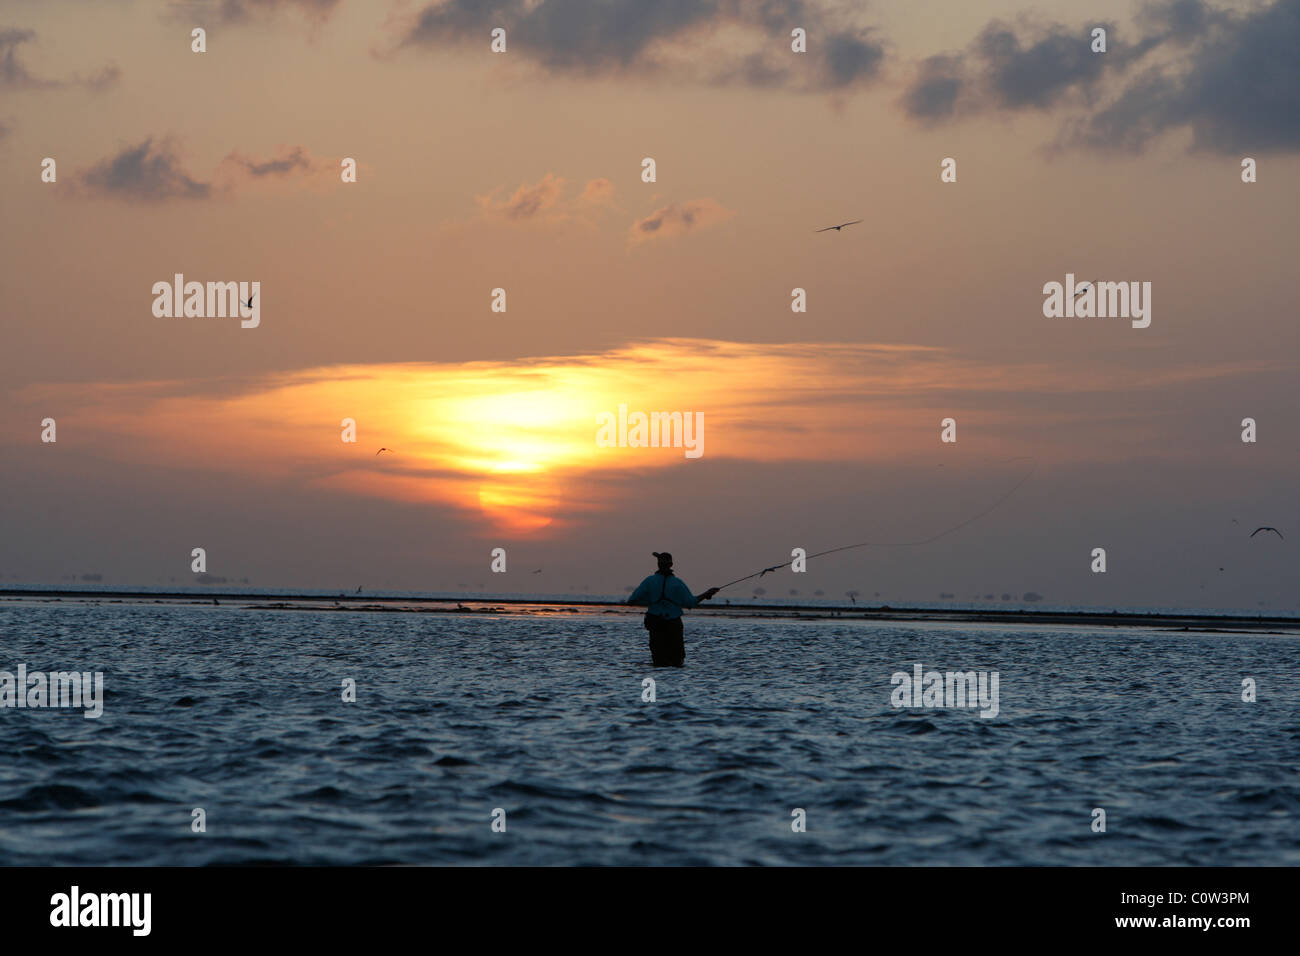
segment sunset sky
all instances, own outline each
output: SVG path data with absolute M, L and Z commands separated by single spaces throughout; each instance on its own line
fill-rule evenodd
M 1300 0 L 1265 3 L 744 0 L 491 0 L 223 0 L 167 3 L 12 0 L 0 11 L 0 584 L 60 583 L 94 573 L 117 585 L 191 584 L 190 549 L 205 547 L 210 574 L 272 587 L 618 594 L 653 568 L 652 550 L 672 550 L 681 576 L 698 591 L 791 557 L 858 541 L 919 541 L 988 508 L 1031 471 L 1029 479 L 993 513 L 927 546 L 852 550 L 763 580 L 769 596 L 860 593 L 892 603 L 1035 592 L 1057 605 L 1300 609 L 1300 380 L 1295 265 L 1300 242 Z M 155 318 L 152 286 L 185 280 L 260 282 L 260 326 L 225 318 Z M 703 452 L 598 446 L 597 415 L 628 409 L 704 413 Z M 1152 320 L 1044 317 L 1043 285 L 1081 280 L 1151 282 Z M 491 548 L 507 548 L 509 573 L 489 573 Z M 940 443 L 941 419 L 957 420 L 957 443 Z M 1095 547 L 1107 549 L 1107 574 L 1088 570 Z M 1092 53 L 1090 30 L 1106 27 L 1108 51 Z M 1242 158 L 1257 160 L 1258 182 L 1242 183 Z M 957 182 L 939 181 L 944 157 L 957 160 Z M 808 53 L 791 52 L 793 28 L 806 29 Z M 342 158 L 357 160 L 357 182 L 341 182 Z M 43 418 L 57 420 L 57 443 L 41 442 Z M 1240 441 L 1245 417 L 1258 422 L 1258 442 Z M 1278 527 L 1287 538 L 1247 536 L 1258 524 Z M 206 29 L 206 53 L 190 52 L 194 27 Z M 791 312 L 793 288 L 807 290 L 807 312 Z M 489 50 L 496 26 L 507 30 L 506 53 Z M 357 443 L 341 441 L 342 419 L 357 421 Z M 642 182 L 642 158 L 655 158 L 657 182 Z M 43 158 L 56 160 L 57 182 L 41 181 Z M 507 312 L 491 311 L 493 289 L 506 289 Z M 722 595 L 750 597 L 754 581 Z

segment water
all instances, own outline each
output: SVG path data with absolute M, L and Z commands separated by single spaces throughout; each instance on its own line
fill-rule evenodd
M 1023 864 L 1228 865 L 1299 864 L 1300 645 L 1294 637 L 936 624 L 688 618 L 685 670 L 652 669 L 638 615 L 612 613 L 480 615 L 283 611 L 163 605 L 52 605 L 21 602 L 0 607 L 0 669 L 104 671 L 105 714 L 89 721 L 76 709 L 0 709 L 0 864 L 226 864 Z M 898 711 L 890 706 L 890 675 L 917 662 L 938 670 L 998 670 L 999 715 L 984 720 L 973 710 Z M 1240 701 L 1243 676 L 1259 682 L 1258 703 Z M 807 810 L 808 832 L 791 832 L 792 809 Z M 191 810 L 206 810 L 207 833 L 191 833 Z M 1095 806 L 1107 810 L 1107 833 L 1090 830 Z M 357 703 L 340 700 L 345 677 L 357 681 Z M 657 680 L 657 702 L 642 702 L 644 677 Z M 491 832 L 492 810 L 506 810 L 507 832 Z

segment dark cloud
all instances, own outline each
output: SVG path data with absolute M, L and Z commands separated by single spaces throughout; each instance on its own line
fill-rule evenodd
M 223 161 L 256 178 L 287 174 L 296 170 L 310 170 L 314 163 L 305 148 L 299 146 L 291 149 L 279 158 L 258 162 L 233 152 Z
M 21 44 L 31 41 L 36 37 L 35 31 L 19 29 L 0 29 L 0 89 L 21 90 L 53 89 L 62 86 L 59 82 L 36 77 L 18 60 L 18 49 Z
M 116 155 L 100 162 L 80 176 L 80 182 L 91 194 L 152 202 L 177 198 L 188 199 L 205 199 L 211 195 L 212 188 L 210 184 L 197 181 L 182 169 L 179 160 L 169 145 L 165 143 L 156 144 L 150 137 L 138 145 L 125 148 Z
M 1189 47 L 1182 63 L 1153 69 L 1129 85 L 1114 102 L 1076 126 L 1072 142 L 1094 147 L 1135 151 L 1143 149 L 1156 137 L 1174 128 L 1191 128 L 1194 148 L 1226 153 L 1300 149 L 1300 0 L 1281 0 L 1241 16 L 1214 9 L 1196 0 L 1181 0 L 1155 8 L 1163 15 L 1164 35 Z
M 950 118 L 954 114 L 957 101 L 965 83 L 963 60 L 958 56 L 939 55 L 928 58 L 920 64 L 916 81 L 906 90 L 902 103 L 906 113 L 915 118 L 932 121 Z
M 437 47 L 466 43 L 480 44 L 486 50 L 492 28 L 506 28 L 510 52 L 534 61 L 551 72 L 595 75 L 632 71 L 661 71 L 670 76 L 699 81 L 812 90 L 844 89 L 876 79 L 886 52 L 868 27 L 847 18 L 852 7 L 823 0 L 555 0 L 444 0 L 428 4 L 415 15 L 401 37 L 399 47 Z M 707 57 L 690 58 L 701 40 L 709 40 L 723 28 L 740 28 L 732 36 L 749 38 L 744 48 L 711 50 Z M 791 53 L 791 30 L 797 26 L 807 30 L 808 53 Z
M 18 47 L 37 38 L 35 31 L 9 28 L 0 30 L 0 90 L 21 91 L 62 89 L 71 86 L 82 86 L 98 93 L 115 85 L 120 78 L 120 69 L 114 65 L 105 66 L 95 73 L 84 77 L 78 74 L 70 81 L 41 78 L 35 75 L 18 59 Z
M 654 239 L 672 238 L 715 225 L 731 217 L 734 213 L 709 197 L 680 203 L 674 203 L 657 210 L 650 215 L 633 223 L 630 232 L 630 238 L 633 243 Z
M 319 22 L 327 19 L 338 5 L 339 0 L 171 0 L 169 6 L 173 19 L 184 19 L 195 20 L 195 25 L 205 25 L 197 21 L 229 23 L 242 23 L 273 14 L 283 9 L 297 10 L 311 20 Z
M 1087 90 L 1099 80 L 1106 65 L 1114 65 L 1113 48 L 1104 55 L 1091 52 L 1088 32 L 1058 27 L 1035 41 L 1025 45 L 1011 28 L 996 22 L 988 25 L 973 44 L 974 55 L 981 63 L 984 81 L 996 107 L 1008 109 L 1050 107 L 1070 90 Z M 1109 37 L 1114 35 L 1113 25 L 1106 25 Z
M 257 160 L 232 150 L 218 165 L 211 181 L 199 181 L 184 169 L 170 141 L 156 141 L 151 137 L 100 162 L 76 178 L 87 194 L 150 202 L 178 199 L 207 199 L 214 195 L 227 193 L 245 184 L 259 180 L 284 179 L 295 173 L 312 173 L 323 168 L 303 146 L 280 146 L 272 158 Z
M 869 79 L 876 74 L 884 57 L 883 47 L 860 36 L 847 32 L 831 33 L 826 42 L 826 66 L 833 87 L 848 86 L 863 78 Z
M 1115 24 L 1099 23 L 1073 28 L 1056 25 L 1034 32 L 995 21 L 988 24 L 963 52 L 923 60 L 900 102 L 907 116 L 926 122 L 938 122 L 986 112 L 1081 108 L 1084 112 L 1066 120 L 1056 145 L 1140 152 L 1165 131 L 1189 127 L 1196 148 L 1229 153 L 1300 148 L 1300 0 L 1278 0 L 1244 14 L 1219 8 L 1201 0 L 1163 0 L 1142 5 L 1135 19 L 1139 27 L 1136 42 L 1124 43 Z M 1106 27 L 1108 48 L 1106 53 L 1091 52 L 1091 27 Z
M 1203 0 L 1167 0 L 1167 2 L 1152 2 L 1143 5 L 1137 16 L 1137 22 L 1153 36 L 1177 43 L 1186 43 L 1199 38 L 1211 27 L 1225 24 L 1231 20 L 1231 13 L 1215 9 Z
M 117 84 L 121 77 L 121 70 L 115 65 L 111 64 L 90 75 L 83 77 L 78 75 L 75 82 L 95 92 L 102 92 L 109 89 Z
M 1101 81 L 1107 73 L 1122 73 L 1159 42 L 1148 37 L 1131 46 L 1120 41 L 1114 23 L 1100 22 L 1077 28 L 1053 25 L 1036 29 L 1017 28 L 1000 21 L 991 21 L 962 52 L 932 57 L 922 62 L 901 100 L 905 112 L 914 119 L 935 121 L 992 110 L 1043 110 L 1069 103 L 1090 103 L 1096 98 Z M 1091 29 L 1102 26 L 1107 32 L 1107 53 L 1092 53 Z
M 1150 140 L 1176 121 L 1185 122 L 1187 118 L 1181 109 L 1182 95 L 1177 82 L 1159 70 L 1151 70 L 1138 77 L 1109 105 L 1086 118 L 1069 122 L 1060 140 L 1063 145 L 1084 145 L 1121 151 L 1140 152 Z

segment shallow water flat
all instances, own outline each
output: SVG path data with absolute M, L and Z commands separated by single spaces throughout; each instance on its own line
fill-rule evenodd
M 103 671 L 106 695 L 103 717 L 87 720 L 75 709 L 0 709 L 0 862 L 7 864 L 197 864 L 272 862 L 318 864 L 991 864 L 1228 865 L 1300 863 L 1300 642 L 1275 636 L 817 621 L 688 618 L 686 669 L 653 669 L 638 621 L 626 615 L 467 616 L 296 612 L 228 607 L 16 605 L 0 608 L 0 669 Z M 977 709 L 891 707 L 891 675 L 917 664 L 938 671 L 998 671 L 999 713 L 983 719 Z M 791 832 L 793 809 L 807 811 L 807 833 Z M 506 810 L 506 833 L 491 832 L 493 808 Z M 206 811 L 207 832 L 191 832 L 191 811 Z M 1106 833 L 1092 832 L 1093 808 L 1107 811 Z M 1247 676 L 1258 684 L 1258 702 L 1240 699 Z M 356 703 L 342 702 L 343 680 L 356 681 Z M 656 680 L 656 702 L 642 701 L 645 677 Z

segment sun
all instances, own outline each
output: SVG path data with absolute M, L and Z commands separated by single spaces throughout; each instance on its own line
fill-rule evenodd
M 552 503 L 548 497 L 531 494 L 526 487 L 513 482 L 496 482 L 478 487 L 478 500 L 480 508 L 495 526 L 510 533 L 525 534 L 539 531 L 553 523 L 554 515 L 546 513 Z

